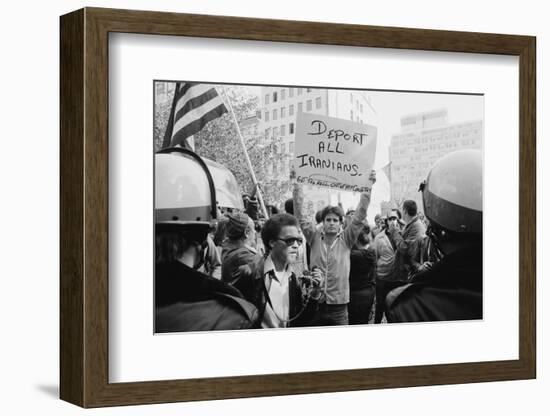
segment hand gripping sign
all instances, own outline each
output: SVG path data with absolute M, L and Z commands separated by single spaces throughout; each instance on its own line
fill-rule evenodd
M 377 130 L 375 126 L 309 113 L 299 113 L 297 117 L 297 124 L 295 140 L 295 150 L 294 165 L 296 176 L 296 180 L 300 183 L 333 189 L 360 192 L 365 190 L 364 184 L 373 167 L 376 149 Z

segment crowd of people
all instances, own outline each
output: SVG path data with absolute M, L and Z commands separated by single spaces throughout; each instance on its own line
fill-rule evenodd
M 377 176 L 372 171 L 356 208 L 345 213 L 341 206 L 328 206 L 316 213 L 314 223 L 303 216 L 304 195 L 302 185 L 294 182 L 293 197 L 286 201 L 283 213 L 270 208 L 268 219 L 260 216 L 255 196 L 243 196 L 245 210 L 219 213 L 215 227 L 208 221 L 157 221 L 155 291 L 156 307 L 155 332 L 348 325 L 389 322 L 409 322 L 482 318 L 481 207 L 472 205 L 472 183 L 477 177 L 444 176 L 447 171 L 481 168 L 481 159 L 470 153 L 435 166 L 422 188 L 425 213 L 421 213 L 414 200 L 407 200 L 385 215 L 376 214 L 373 225 L 367 222 L 371 192 Z M 467 192 L 464 203 L 458 199 Z

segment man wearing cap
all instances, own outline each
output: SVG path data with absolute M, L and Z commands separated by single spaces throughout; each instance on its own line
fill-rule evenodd
M 255 244 L 256 234 L 254 222 L 247 214 L 237 212 L 228 215 L 226 225 L 226 239 L 222 245 L 222 281 L 230 284 L 238 289 L 249 301 L 252 297 L 252 282 L 250 278 L 250 267 L 260 256 L 254 246 Z

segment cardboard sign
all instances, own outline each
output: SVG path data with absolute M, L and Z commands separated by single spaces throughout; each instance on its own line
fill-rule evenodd
M 330 117 L 307 113 L 299 113 L 297 117 L 297 125 L 295 139 L 295 149 L 294 166 L 296 173 L 296 180 L 301 183 L 334 189 L 358 192 L 363 192 L 374 163 L 376 148 L 377 128 L 373 126 Z

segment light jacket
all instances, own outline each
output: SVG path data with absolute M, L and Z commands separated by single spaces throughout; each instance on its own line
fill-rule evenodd
M 311 246 L 310 257 L 310 266 L 319 268 L 325 276 L 325 300 L 327 304 L 345 304 L 349 303 L 350 295 L 349 276 L 350 272 L 350 258 L 351 250 L 364 226 L 364 222 L 369 201 L 367 194 L 361 194 L 360 201 L 353 218 L 350 224 L 342 231 L 338 234 L 332 244 L 327 245 L 325 233 L 322 229 L 318 230 L 313 224 L 301 221 L 302 230 Z

